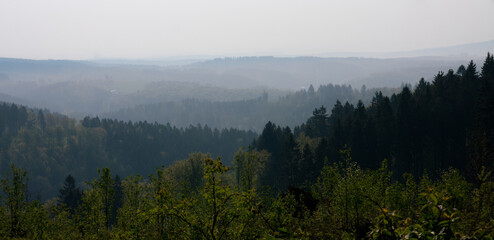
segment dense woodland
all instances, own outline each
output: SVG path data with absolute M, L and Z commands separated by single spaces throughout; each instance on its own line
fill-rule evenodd
M 295 126 L 299 125 L 305 121 L 315 106 L 331 105 L 338 100 L 356 103 L 360 100 L 366 103 L 370 102 L 375 92 L 380 91 L 386 96 L 390 96 L 394 93 L 399 92 L 400 88 L 377 88 L 367 89 L 364 85 L 360 90 L 356 90 L 349 85 L 338 85 L 329 84 L 319 86 L 316 90 L 311 84 L 307 89 L 303 89 L 272 100 L 266 92 L 256 99 L 233 101 L 210 101 L 191 99 L 142 105 L 124 109 L 103 115 L 109 117 L 124 120 L 141 121 L 145 120 L 163 123 L 169 123 L 174 126 L 183 127 L 193 124 L 201 123 L 216 128 L 233 127 L 239 129 L 261 131 L 268 120 L 282 125 Z
M 241 103 L 235 103 L 258 98 L 266 91 L 269 99 L 274 101 L 290 92 L 306 89 L 312 84 L 317 90 L 318 86 L 330 83 L 341 86 L 350 84 L 357 88 L 365 84 L 369 89 L 379 87 L 399 88 L 403 82 L 414 84 L 424 75 L 428 81 L 437 71 L 455 68 L 469 59 L 465 56 L 459 57 L 412 57 L 386 59 L 341 57 L 324 58 L 314 57 L 268 57 L 257 57 L 222 58 L 213 60 L 199 59 L 172 63 L 165 59 L 154 61 L 124 61 L 120 62 L 104 61 L 37 60 L 6 58 L 0 58 L 0 100 L 17 103 L 61 113 L 81 120 L 87 115 L 104 117 L 122 120 L 143 121 L 165 123 L 178 127 L 186 127 L 200 123 L 215 128 L 237 128 L 254 125 L 256 131 L 261 131 L 267 121 L 251 119 L 255 124 L 234 117 L 237 112 L 221 110 L 225 105 L 214 107 L 208 102 L 202 105 L 217 114 L 225 113 L 218 118 L 227 120 L 218 120 L 206 122 L 211 116 L 207 115 L 200 119 L 195 118 L 199 109 L 192 106 L 190 110 L 174 108 L 173 101 L 186 108 L 190 105 L 180 101 L 193 98 L 200 101 L 223 102 L 232 102 L 239 107 L 246 107 Z M 293 126 L 303 124 L 315 106 L 307 105 L 303 113 L 293 111 L 289 106 L 275 113 L 290 117 L 289 113 L 294 113 L 298 121 L 286 120 L 284 118 L 268 119 L 279 124 Z M 371 99 L 374 91 L 368 91 L 368 96 L 361 97 L 357 95 L 353 98 L 346 96 L 338 99 L 356 104 L 359 99 Z M 337 98 L 333 97 L 330 101 L 320 102 L 319 105 L 332 106 Z M 175 119 L 174 110 L 190 118 L 179 116 Z M 492 41 L 481 48 L 492 49 Z M 165 106 L 173 110 L 161 113 Z M 213 125 L 217 122 L 231 125 Z M 462 48 L 462 52 L 470 52 Z M 257 115 L 255 111 L 249 114 Z
M 96 176 L 96 170 L 105 167 L 109 167 L 116 173 L 122 176 L 127 176 L 133 174 L 142 174 L 146 175 L 152 173 L 157 166 L 169 165 L 175 161 L 186 158 L 191 152 L 208 152 L 216 156 L 224 156 L 225 163 L 231 163 L 235 152 L 241 147 L 250 144 L 257 136 L 255 132 L 232 129 L 219 130 L 200 125 L 178 128 L 169 125 L 153 124 L 145 122 L 125 122 L 121 121 L 86 117 L 79 123 L 65 116 L 50 113 L 45 111 L 29 109 L 13 104 L 1 104 L 0 109 L 0 168 L 3 174 L 9 168 L 9 164 L 13 163 L 29 172 L 29 176 L 32 180 L 29 186 L 31 197 L 46 199 L 56 196 L 58 187 L 66 175 L 70 174 L 79 177 L 81 181 L 88 180 Z
M 272 153 L 270 164 L 267 170 L 271 172 L 267 184 L 283 189 L 291 185 L 301 186 L 306 182 L 310 183 L 314 182 L 325 162 L 333 163 L 338 160 L 339 151 L 346 145 L 352 149 L 352 157 L 361 167 L 376 169 L 383 159 L 387 159 L 393 172 L 399 177 L 406 172 L 411 173 L 415 176 L 420 176 L 425 172 L 435 177 L 442 171 L 450 167 L 460 170 L 466 176 L 474 177 L 482 166 L 492 168 L 494 163 L 492 149 L 494 118 L 494 95 L 493 88 L 494 62 L 491 54 L 484 63 L 480 76 L 477 72 L 476 66 L 472 61 L 466 66 L 460 66 L 457 71 L 439 72 L 431 83 L 421 80 L 413 90 L 406 87 L 399 93 L 389 97 L 383 96 L 381 92 L 376 93 L 370 105 L 366 107 L 361 101 L 355 106 L 347 102 L 343 104 L 338 100 L 329 114 L 324 106 L 315 109 L 312 116 L 303 124 L 292 131 L 269 122 L 255 144 L 257 149 Z
M 0 210 L 0 235 L 12 238 L 43 239 L 295 239 L 492 239 L 494 235 L 494 92 L 494 57 L 489 53 L 479 72 L 473 62 L 446 73 L 439 72 L 431 83 L 422 80 L 412 89 L 406 87 L 399 93 L 389 97 L 376 93 L 370 105 L 336 102 L 330 112 L 323 106 L 317 106 L 306 123 L 292 129 L 268 122 L 258 138 L 254 133 L 235 130 L 212 130 L 206 127 L 175 128 L 168 125 L 123 122 L 89 117 L 77 124 L 66 117 L 6 104 L 2 105 L 2 170 L 7 172 L 0 182 L 3 192 Z M 65 170 L 84 169 L 74 173 L 67 171 L 57 198 L 47 201 L 38 201 L 29 194 L 28 183 L 40 181 L 29 172 L 43 169 L 56 172 L 56 166 L 66 166 Z M 172 162 L 166 158 L 169 149 L 185 148 L 197 140 L 185 142 L 186 137 L 205 139 L 202 144 L 210 143 L 208 151 L 224 144 L 238 144 L 236 149 L 223 157 L 233 156 L 233 161 L 214 160 L 210 154 L 194 153 L 184 160 Z M 148 177 L 129 175 L 125 168 L 134 162 L 136 166 L 155 169 Z M 83 171 L 93 171 L 93 178 L 80 185 L 76 180 Z M 95 170 L 95 163 L 109 165 Z M 34 167 L 26 171 L 18 166 Z M 182 151 L 204 151 L 197 148 Z

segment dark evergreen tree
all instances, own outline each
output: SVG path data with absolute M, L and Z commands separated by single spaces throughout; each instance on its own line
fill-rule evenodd
M 375 104 L 374 104 L 376 109 L 375 118 L 375 132 L 376 140 L 375 138 L 376 154 L 376 160 L 378 161 L 381 159 L 391 159 L 392 153 L 393 140 L 395 139 L 394 134 L 395 128 L 394 124 L 395 122 L 392 109 L 391 107 L 391 103 L 388 97 L 381 97 L 382 95 L 376 97 Z
M 46 120 L 42 110 L 39 110 L 38 113 L 37 118 L 41 129 L 44 130 L 45 130 L 46 126 Z
M 82 193 L 80 189 L 75 184 L 75 180 L 72 175 L 69 174 L 65 179 L 62 189 L 59 190 L 58 203 L 65 206 L 73 213 L 76 208 L 80 205 L 82 198 Z
M 456 74 L 461 76 L 462 75 L 465 73 L 466 69 L 464 65 L 459 65 L 461 66 L 457 69 Z
M 315 95 L 315 91 L 313 85 L 311 84 L 308 89 L 308 93 L 309 97 L 313 97 Z
M 298 181 L 298 183 L 299 183 L 306 187 L 310 186 L 316 179 L 319 174 L 314 163 L 314 155 L 308 144 L 306 144 L 303 148 L 301 154 L 300 160 L 300 164 L 298 174 L 300 177 Z
M 314 171 L 318 177 L 319 173 L 325 164 L 329 164 L 329 157 L 331 156 L 328 138 L 322 138 L 318 145 L 317 146 L 314 153 Z
M 474 112 L 474 119 L 473 126 L 470 132 L 470 136 L 468 144 L 470 153 L 470 161 L 471 173 L 474 177 L 482 171 L 482 167 L 486 167 L 490 170 L 494 170 L 494 95 L 494 91 L 489 82 L 485 79 L 483 79 L 483 84 L 479 91 L 478 100 Z
M 326 109 L 323 105 L 318 109 L 316 108 L 313 112 L 313 116 L 312 116 L 308 119 L 306 124 L 305 127 L 305 132 L 307 136 L 312 137 L 322 137 L 327 136 L 329 127 L 328 124 L 328 117 Z
M 285 138 L 284 142 L 283 153 L 280 160 L 279 165 L 280 163 L 279 169 L 280 171 L 277 177 L 278 179 L 278 183 L 275 188 L 282 191 L 291 185 L 295 185 L 300 183 L 300 178 L 301 168 L 299 160 L 300 158 L 296 142 L 294 137 L 289 127 L 283 128 L 283 138 Z M 288 179 L 286 180 L 282 179 Z
M 362 163 L 362 166 L 369 167 L 368 161 L 370 156 L 366 156 L 366 145 L 365 141 L 366 139 L 366 135 L 364 131 L 365 125 L 367 121 L 366 114 L 366 110 L 362 102 L 359 101 L 355 110 L 353 114 L 352 119 L 350 134 L 350 142 L 349 142 L 352 147 L 352 155 L 355 161 Z
M 113 181 L 114 187 L 114 198 L 110 223 L 113 226 L 117 224 L 117 220 L 118 210 L 122 207 L 123 203 L 123 190 L 122 183 L 118 174 L 114 177 Z
M 396 111 L 397 131 L 396 145 L 395 150 L 397 158 L 395 164 L 396 168 L 402 173 L 406 171 L 411 171 L 415 170 L 413 160 L 414 160 L 412 147 L 414 143 L 412 136 L 414 129 L 413 120 L 412 99 L 412 95 L 408 87 L 405 87 L 400 94 L 397 95 L 398 106 Z M 412 172 L 415 174 L 417 172 Z
M 488 53 L 483 65 L 481 74 L 483 79 L 489 82 L 490 85 L 491 83 L 491 87 L 494 83 L 494 55 L 492 55 L 489 53 Z

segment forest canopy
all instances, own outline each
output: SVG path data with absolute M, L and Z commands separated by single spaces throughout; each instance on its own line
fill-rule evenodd
M 377 92 L 367 107 L 361 100 L 355 105 L 337 100 L 331 110 L 318 105 L 305 123 L 292 129 L 268 121 L 259 137 L 253 132 L 234 129 L 219 130 L 200 125 L 181 128 L 155 123 L 139 122 L 135 123 L 88 117 L 79 122 L 64 116 L 13 104 L 1 104 L 0 109 L 0 166 L 5 175 L 1 178 L 0 235 L 10 238 L 91 239 L 402 239 L 493 239 L 494 229 L 494 57 L 488 54 L 479 73 L 473 61 L 455 71 L 439 72 L 432 82 L 420 81 L 414 88 L 404 87 L 400 92 L 389 97 Z M 57 197 L 48 200 L 37 198 L 32 189 L 40 189 L 50 194 L 59 193 Z

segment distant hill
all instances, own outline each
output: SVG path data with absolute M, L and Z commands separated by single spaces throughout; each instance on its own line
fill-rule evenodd
M 0 92 L 11 97 L 4 97 L 4 100 L 25 104 L 29 102 L 32 106 L 44 108 L 78 117 L 82 117 L 86 115 L 95 115 L 141 104 L 175 101 L 179 101 L 192 98 L 200 100 L 221 101 L 233 101 L 257 98 L 266 92 L 274 98 L 284 95 L 288 92 L 264 87 L 250 87 L 256 84 L 240 86 L 240 84 L 234 88 L 228 88 L 222 83 L 234 78 L 226 75 L 220 76 L 213 72 L 201 70 L 193 71 L 171 67 L 163 67 L 144 65 L 120 65 L 95 63 L 81 61 L 35 60 L 0 58 Z
M 232 81 L 246 79 L 253 84 L 261 83 L 269 87 L 295 90 L 302 88 L 306 88 L 311 84 L 317 86 L 330 83 L 337 84 L 349 84 L 358 89 L 363 85 L 370 87 L 398 87 L 405 83 L 415 84 L 423 77 L 432 77 L 439 71 L 445 71 L 456 68 L 461 64 L 468 63 L 468 58 L 431 57 L 399 58 L 380 59 L 374 58 L 330 58 L 308 57 L 280 58 L 268 57 L 242 57 L 238 58 L 223 58 L 191 64 L 184 67 L 190 70 L 207 70 L 216 72 L 219 76 L 226 75 L 232 76 Z
M 409 51 L 391 52 L 335 52 L 319 54 L 316 56 L 323 57 L 337 57 L 341 58 L 346 57 L 354 57 L 377 58 L 399 58 L 422 57 L 445 57 L 463 59 L 467 58 L 483 60 L 487 52 L 494 52 L 494 40 L 472 43 L 450 46 L 422 49 L 413 50 Z
M 435 48 L 424 49 L 404 52 L 394 53 L 395 56 L 409 57 L 426 56 L 439 56 L 458 57 L 462 57 L 477 58 L 479 57 L 484 58 L 487 52 L 494 52 L 494 40 L 489 41 L 481 42 L 466 44 L 451 46 Z
M 26 105 L 30 104 L 30 102 L 24 99 L 23 99 L 16 97 L 8 95 L 9 94 L 0 93 L 0 102 L 12 103 L 23 104 L 21 105 Z
M 308 88 L 311 84 L 316 88 L 327 84 L 350 85 L 355 89 L 360 89 L 364 84 L 368 88 L 397 88 L 405 84 L 415 85 L 422 77 L 430 81 L 440 71 L 446 72 L 470 61 L 470 57 L 421 57 L 399 58 L 367 58 L 275 57 L 258 57 L 220 58 L 178 66 L 137 65 L 131 61 L 124 61 L 120 64 L 105 64 L 101 62 L 57 60 L 37 60 L 0 58 L 0 92 L 12 97 L 12 101 L 17 102 L 16 98 L 35 107 L 48 109 L 77 117 L 88 115 L 97 115 L 107 112 L 114 112 L 139 105 L 156 104 L 167 102 L 178 102 L 188 99 L 217 102 L 242 101 L 255 99 L 267 92 L 270 100 L 275 100 L 289 93 Z M 475 47 L 471 45 L 462 47 L 467 50 Z M 156 63 L 151 61 L 142 63 Z
M 89 67 L 89 63 L 84 61 L 62 60 L 36 60 L 26 59 L 4 58 L 0 58 L 0 72 L 7 72 L 14 73 L 12 72 L 23 73 L 54 73 L 64 71 L 72 71 L 76 69 L 83 69 Z
M 400 91 L 401 88 L 362 89 L 358 91 L 347 85 L 329 85 L 322 85 L 317 89 L 312 88 L 300 90 L 275 100 L 268 101 L 268 93 L 258 98 L 249 100 L 217 102 L 209 101 L 188 100 L 139 105 L 134 107 L 122 109 L 118 111 L 102 114 L 103 117 L 122 120 L 158 122 L 164 124 L 169 124 L 179 127 L 187 127 L 191 125 L 200 124 L 215 128 L 233 128 L 256 131 L 260 133 L 267 121 L 276 122 L 283 126 L 293 127 L 301 124 L 311 115 L 315 108 L 323 106 L 330 110 L 338 100 L 344 104 L 348 102 L 355 105 L 360 99 L 367 104 L 371 102 L 376 92 L 380 91 L 384 96 L 389 96 Z

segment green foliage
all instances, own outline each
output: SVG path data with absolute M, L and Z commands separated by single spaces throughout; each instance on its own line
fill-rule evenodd
M 58 197 L 58 203 L 65 206 L 66 207 L 72 212 L 78 207 L 81 201 L 82 195 L 80 189 L 75 187 L 75 179 L 70 175 L 69 174 L 66 178 L 62 189 L 59 191 L 60 193 Z
M 113 179 L 108 168 L 98 169 L 98 173 L 99 177 L 91 182 L 87 182 L 88 188 L 83 192 L 82 205 L 79 214 L 81 220 L 79 223 L 79 230 L 83 236 L 87 236 L 90 238 L 101 238 L 108 237 L 110 228 L 111 227 L 110 222 L 114 197 Z
M 297 202 L 292 194 L 288 194 L 279 197 L 269 204 L 269 208 L 264 212 L 259 213 L 266 227 L 265 234 L 265 239 L 305 239 L 308 237 L 307 233 L 302 230 L 302 228 L 307 226 L 307 222 L 310 216 L 307 209 L 297 209 Z M 300 213 L 299 217 L 295 217 L 295 211 Z
M 171 216 L 170 212 L 174 207 L 181 197 L 180 191 L 174 191 L 178 188 L 172 183 L 174 182 L 171 178 L 169 172 L 165 167 L 156 169 L 156 174 L 150 176 L 149 190 L 151 195 L 151 208 L 148 216 L 151 232 L 155 239 L 172 239 L 182 235 L 185 239 L 189 234 L 187 227 L 182 224 L 180 220 Z
M 176 176 L 176 167 L 160 168 L 146 180 L 138 175 L 128 177 L 122 181 L 123 205 L 118 209 L 117 224 L 109 225 L 112 205 L 115 201 L 114 180 L 107 168 L 98 171 L 99 177 L 88 184 L 84 192 L 82 204 L 73 212 L 52 200 L 42 204 L 38 201 L 27 201 L 25 197 L 26 171 L 11 166 L 12 176 L 1 181 L 5 199 L 0 208 L 0 233 L 11 238 L 22 239 L 156 239 L 380 239 L 490 239 L 494 232 L 494 184 L 490 179 L 490 171 L 485 170 L 478 175 L 480 186 L 474 187 L 456 170 L 452 169 L 443 172 L 440 179 L 434 180 L 425 175 L 417 182 L 411 174 L 405 174 L 403 182 L 393 181 L 386 160 L 378 170 L 363 169 L 352 161 L 349 148 L 341 151 L 343 160 L 324 167 L 316 184 L 311 189 L 318 202 L 315 210 L 305 201 L 308 196 L 292 191 L 281 194 L 276 198 L 259 196 L 255 188 L 239 187 L 228 180 L 229 168 L 218 159 L 205 158 L 203 165 L 203 183 L 195 192 L 188 188 L 183 188 L 180 181 L 189 181 L 188 178 L 172 179 Z M 245 158 L 249 152 L 239 151 Z
M 26 223 L 26 209 L 28 205 L 26 197 L 26 190 L 27 172 L 19 168 L 16 168 L 13 163 L 10 168 L 11 168 L 11 176 L 6 176 L 6 178 L 2 179 L 0 183 L 5 197 L 5 203 L 7 219 L 6 220 L 6 226 L 8 226 L 6 230 L 5 235 L 11 237 L 11 238 L 24 237 L 27 235 Z
M 319 210 L 315 213 L 314 222 L 319 238 L 330 238 L 340 236 L 344 236 L 354 238 L 363 238 L 368 232 L 374 218 L 378 212 L 386 203 L 386 197 L 390 183 L 390 174 L 385 160 L 380 169 L 374 171 L 370 170 L 364 171 L 350 158 L 350 149 L 341 150 L 343 161 L 330 165 L 325 166 L 322 171 L 317 184 L 314 186 L 313 190 L 320 201 Z M 331 229 L 331 231 L 323 230 L 324 229 Z M 335 226 L 330 228 L 329 225 Z
M 329 115 L 324 107 L 316 108 L 304 124 L 294 128 L 293 135 L 281 131 L 272 122 L 266 125 L 255 146 L 259 150 L 266 150 L 272 154 L 266 170 L 273 175 L 284 172 L 277 168 L 271 169 L 271 165 L 282 165 L 289 166 L 289 162 L 302 163 L 298 169 L 304 169 L 304 176 L 318 175 L 326 156 L 330 163 L 338 161 L 339 150 L 346 144 L 352 148 L 352 157 L 363 168 L 377 169 L 383 159 L 389 159 L 389 167 L 395 174 L 395 181 L 404 173 L 411 173 L 417 178 L 427 171 L 432 179 L 438 178 L 441 172 L 451 167 L 458 169 L 464 173 L 468 173 L 467 177 L 471 181 L 483 166 L 493 169 L 494 130 L 492 123 L 494 119 L 494 82 L 492 78 L 492 55 L 488 55 L 482 68 L 482 75 L 477 74 L 476 66 L 472 62 L 463 70 L 456 73 L 452 70 L 438 73 L 430 83 L 423 79 L 414 87 L 405 85 L 400 92 L 389 97 L 380 92 L 376 92 L 369 106 L 365 106 L 362 101 L 354 105 L 341 99 L 335 103 Z M 319 139 L 318 145 L 310 148 L 313 154 L 304 150 L 305 146 L 299 147 L 298 152 L 290 149 L 289 139 L 302 133 L 314 139 Z M 293 178 L 297 180 L 288 184 L 302 186 L 307 179 L 301 178 Z M 263 181 L 274 188 L 281 188 L 273 181 Z M 313 161 L 306 161 L 310 157 Z M 312 106 L 321 106 L 317 103 Z M 282 179 L 291 179 L 289 176 Z
M 205 184 L 203 176 L 204 172 L 204 163 L 206 159 L 211 157 L 211 155 L 198 152 L 199 153 L 191 153 L 187 159 L 179 161 L 174 162 L 168 169 L 171 179 L 178 191 L 185 194 L 189 193 L 194 194 L 198 192 Z
M 128 239 L 149 239 L 154 230 L 148 226 L 151 218 L 150 214 L 152 206 L 151 204 L 150 197 L 149 185 L 145 182 L 141 176 L 137 175 L 138 176 L 129 176 L 122 182 L 123 192 L 123 204 L 118 213 L 118 231 L 121 232 L 120 237 Z
M 490 95 L 478 86 L 479 78 L 472 62 L 468 67 L 457 72 L 439 73 L 431 85 L 422 80 L 413 92 L 407 88 L 389 100 L 377 93 L 371 106 L 367 108 L 360 103 L 355 107 L 337 102 L 329 118 L 324 108 L 317 109 L 308 124 L 292 131 L 269 122 L 258 140 L 254 142 L 256 149 L 238 150 L 233 161 L 234 171 L 219 159 L 213 160 L 210 154 L 194 153 L 184 160 L 159 168 L 147 179 L 137 175 L 127 177 L 121 183 L 118 177 L 112 178 L 110 167 L 97 170 L 97 176 L 86 184 L 80 204 L 76 196 L 80 193 L 73 178 L 67 176 L 59 197 L 44 202 L 29 200 L 27 172 L 11 164 L 10 171 L 0 182 L 0 237 L 10 239 L 289 239 L 492 239 L 494 235 L 494 187 L 491 157 Z M 10 162 L 29 163 L 38 158 L 33 164 L 36 187 L 41 187 L 49 182 L 43 173 L 61 174 L 72 163 L 82 160 L 85 171 L 105 163 L 114 164 L 119 171 L 125 172 L 131 158 L 140 159 L 144 169 L 155 160 L 165 160 L 170 153 L 165 147 L 186 149 L 183 142 L 166 139 L 165 133 L 174 133 L 174 137 L 199 137 L 205 132 L 205 139 L 222 139 L 222 133 L 193 127 L 187 130 L 178 130 L 167 125 L 141 123 L 135 124 L 95 118 L 86 118 L 77 127 L 67 119 L 4 104 L 0 110 L 12 113 L 15 118 L 0 116 L 0 162 L 1 168 Z M 476 93 L 476 86 L 482 90 L 476 116 L 471 120 L 472 110 L 468 110 Z M 492 60 L 490 54 L 481 78 L 489 78 Z M 43 164 L 57 162 L 68 166 L 45 168 Z M 225 130 L 228 138 L 243 135 L 233 130 Z M 460 112 L 457 123 L 445 121 L 455 115 L 457 108 Z M 432 122 L 421 125 L 424 116 L 430 116 Z M 462 84 L 465 88 L 460 91 L 449 84 Z M 461 105 L 455 94 L 468 99 Z M 450 166 L 461 166 L 458 170 Z
M 265 151 L 259 151 L 249 148 L 246 152 L 242 147 L 235 153 L 233 165 L 234 172 L 235 184 L 238 188 L 242 190 L 259 189 L 261 186 L 260 179 L 259 179 L 262 174 L 262 172 L 269 157 L 269 154 Z
M 215 155 L 225 156 L 225 162 L 231 165 L 235 151 L 240 147 L 246 145 L 256 138 L 257 134 L 251 131 L 245 131 L 234 129 L 225 129 L 219 130 L 200 125 L 181 128 L 156 123 L 138 122 L 134 123 L 115 120 L 85 117 L 79 124 L 75 120 L 61 115 L 11 104 L 0 104 L 0 169 L 8 169 L 10 163 L 14 163 L 28 171 L 32 180 L 29 187 L 31 194 L 40 196 L 43 201 L 59 195 L 60 180 L 70 175 L 83 182 L 96 177 L 96 169 L 107 167 L 112 169 L 122 176 L 126 176 L 138 174 L 145 176 L 153 172 L 155 167 L 164 164 L 168 166 L 177 161 L 186 158 L 189 153 L 199 151 L 209 152 Z M 197 179 L 202 180 L 202 169 L 197 169 Z
M 82 239 L 81 231 L 80 233 L 79 229 L 81 228 L 77 221 L 82 219 L 78 216 L 72 213 L 67 209 L 62 206 L 58 205 L 55 201 L 47 201 L 42 207 L 47 213 L 46 217 L 47 224 L 44 230 L 46 235 L 46 239 L 55 239 L 59 240 L 68 239 Z
M 368 235 L 373 239 L 451 239 L 459 237 L 459 233 L 454 231 L 457 226 L 456 223 L 459 219 L 456 209 L 450 209 L 446 207 L 447 203 L 451 198 L 444 193 L 437 191 L 430 186 L 426 191 L 418 194 L 418 208 L 414 214 L 405 217 L 398 215 L 396 209 L 391 212 L 387 209 L 382 209 L 380 214 L 376 219 L 376 223 L 373 229 Z
M 41 205 L 39 201 L 33 201 L 27 205 L 25 212 L 26 212 L 26 222 L 24 223 L 26 227 L 27 235 L 26 237 L 29 239 L 46 239 L 49 234 L 47 231 L 49 222 L 48 219 L 48 211 Z
M 477 180 L 480 185 L 469 193 L 470 198 L 468 203 L 468 207 L 460 210 L 464 216 L 462 229 L 466 236 L 481 239 L 490 239 L 494 238 L 494 183 L 490 177 L 492 172 L 483 167 L 480 173 L 477 176 Z
M 224 183 L 222 177 L 229 169 L 229 167 L 224 166 L 220 159 L 214 160 L 209 158 L 205 160 L 204 173 L 205 184 L 197 198 L 186 198 L 179 200 L 171 210 L 170 214 L 176 217 L 188 225 L 191 230 L 192 236 L 196 236 L 205 239 L 240 239 L 251 238 L 256 235 L 256 230 L 249 224 L 252 220 L 251 206 L 255 198 L 252 194 L 256 193 L 253 191 L 239 192 L 233 189 L 231 186 Z

